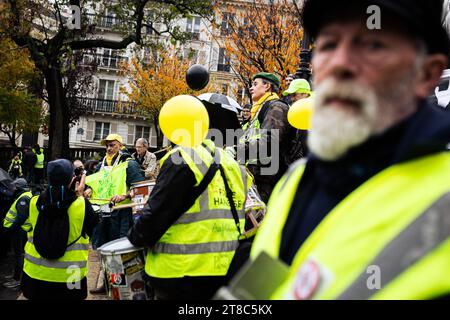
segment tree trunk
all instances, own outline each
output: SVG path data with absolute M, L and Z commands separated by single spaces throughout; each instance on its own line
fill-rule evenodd
M 69 115 L 66 98 L 64 92 L 62 82 L 62 76 L 60 70 L 61 69 L 59 65 L 53 65 L 51 68 L 47 69 L 44 73 L 46 81 L 46 87 L 48 94 L 48 99 L 50 116 L 49 133 L 49 154 L 48 152 L 49 161 L 60 158 L 64 158 L 69 159 L 70 154 L 69 149 Z
M 13 127 L 14 128 L 10 131 L 2 130 L 0 131 L 7 135 L 10 143 L 12 147 L 17 147 L 15 140 L 16 140 L 15 135 L 15 128 Z

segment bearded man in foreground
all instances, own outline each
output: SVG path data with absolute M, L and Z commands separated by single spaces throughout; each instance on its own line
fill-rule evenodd
M 309 0 L 304 3 L 304 28 L 316 41 L 313 65 L 316 92 L 315 107 L 308 143 L 311 154 L 307 160 L 293 165 L 275 188 L 268 205 L 269 211 L 252 247 L 252 259 L 264 251 L 290 265 L 290 273 L 272 296 L 278 299 L 433 299 L 450 295 L 450 154 L 445 150 L 450 138 L 450 114 L 438 106 L 427 104 L 426 98 L 436 85 L 447 64 L 448 36 L 440 24 L 442 1 L 398 0 L 351 1 Z M 381 13 L 381 29 L 368 28 L 368 7 L 376 4 Z

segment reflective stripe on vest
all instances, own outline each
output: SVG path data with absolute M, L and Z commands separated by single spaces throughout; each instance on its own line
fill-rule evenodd
M 369 263 L 364 273 L 359 276 L 338 298 L 342 300 L 369 299 L 378 291 L 369 288 L 371 287 L 367 285 L 368 276 L 366 271 L 369 266 L 377 266 L 382 273 L 381 284 L 385 287 L 402 273 L 440 245 L 450 238 L 450 216 L 448 213 L 450 206 L 450 193 L 447 193 L 430 207 L 395 238 Z
M 221 276 L 226 274 L 237 247 L 239 234 L 226 196 L 224 184 L 219 170 L 209 185 L 188 211 L 181 216 L 166 232 L 152 249 L 148 251 L 145 270 L 149 275 L 160 278 L 179 278 L 185 276 Z M 245 200 L 245 192 L 248 188 L 245 170 L 241 171 L 239 164 L 222 150 L 215 147 L 213 141 L 207 140 L 203 142 L 214 152 L 214 161 L 222 164 L 230 187 L 234 193 L 234 199 L 240 220 L 241 232 L 243 228 L 245 212 L 244 204 Z M 196 186 L 200 183 L 212 162 L 213 158 L 207 149 L 201 146 L 192 149 L 184 148 L 177 148 L 173 150 L 161 160 L 161 166 L 168 157 L 172 157 L 172 162 L 183 160 L 193 172 L 196 179 Z
M 68 242 L 70 243 L 78 239 L 75 243 L 68 247 L 64 255 L 58 259 L 50 260 L 41 257 L 35 248 L 33 242 L 34 229 L 28 233 L 28 240 L 25 247 L 24 268 L 24 272 L 32 278 L 44 281 L 62 283 L 66 282 L 71 283 L 81 281 L 87 274 L 87 264 L 88 256 L 89 238 L 80 237 L 82 231 L 85 214 L 85 201 L 82 197 L 78 197 L 70 206 L 68 210 L 70 228 Z M 39 213 L 36 206 L 38 196 L 31 198 L 30 205 L 30 213 L 29 220 L 32 226 L 35 227 Z
M 17 218 L 17 214 L 16 205 L 19 200 L 24 197 L 27 197 L 31 199 L 32 195 L 32 193 L 28 191 L 21 194 L 14 202 L 11 206 L 7 214 L 4 219 L 3 224 L 4 228 L 11 228 L 13 224 L 16 220 Z M 27 232 L 31 230 L 31 225 L 27 219 L 22 225 L 21 228 L 25 231 Z
M 322 299 L 351 298 L 394 299 L 427 299 L 450 293 L 450 278 L 447 273 L 450 268 L 450 241 L 446 228 L 438 232 L 437 226 L 444 228 L 449 223 L 438 220 L 444 207 L 440 201 L 450 190 L 450 154 L 443 152 L 389 167 L 367 181 L 349 195 L 326 216 L 302 245 L 294 258 L 289 275 L 272 297 L 278 299 L 294 299 L 299 298 Z M 269 204 L 269 211 L 255 240 L 252 257 L 263 250 L 274 256 L 278 257 L 282 231 L 305 166 L 300 166 L 286 178 L 282 179 L 276 188 Z M 403 237 L 422 238 L 423 247 L 419 250 L 414 250 L 400 266 L 391 270 L 385 270 L 387 265 L 396 265 L 403 252 L 408 255 L 403 246 L 417 249 L 416 242 L 409 240 L 402 241 Z M 374 271 L 379 270 L 381 278 L 379 291 L 373 284 Z M 372 294 L 361 290 L 363 275 Z M 430 219 L 435 227 L 425 227 L 421 219 Z M 423 232 L 417 233 L 419 224 Z M 444 213 L 442 219 L 450 219 Z M 375 264 L 380 263 L 383 268 Z
M 37 158 L 37 161 L 35 165 L 35 168 L 40 169 L 44 168 L 44 151 L 41 147 L 40 152 L 40 154 L 35 153 Z

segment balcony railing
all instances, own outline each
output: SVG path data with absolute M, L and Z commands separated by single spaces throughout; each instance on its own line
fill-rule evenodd
M 95 14 L 86 14 L 87 20 L 88 18 L 89 25 L 93 25 L 95 24 L 97 28 L 110 29 L 114 28 L 112 27 L 117 27 L 121 28 L 125 26 L 125 23 L 121 20 L 113 16 L 99 16 Z
M 111 100 L 91 98 L 78 98 L 85 107 L 88 112 L 106 113 L 115 114 L 122 114 L 140 116 L 144 116 L 142 111 L 137 109 L 135 103 L 124 101 Z
M 85 53 L 83 62 L 87 64 L 88 63 L 92 63 L 93 59 L 96 59 L 97 67 L 99 68 L 116 69 L 116 70 L 120 69 L 121 64 L 128 61 L 127 57 L 120 56 L 104 55 L 99 54 L 93 55 L 86 54 Z

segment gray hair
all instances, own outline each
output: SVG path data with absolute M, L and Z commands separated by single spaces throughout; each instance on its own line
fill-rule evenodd
M 149 144 L 147 140 L 148 139 L 142 138 L 140 138 L 136 140 L 135 144 L 135 146 L 137 142 L 138 144 L 138 142 L 142 144 L 147 148 L 148 148 Z

